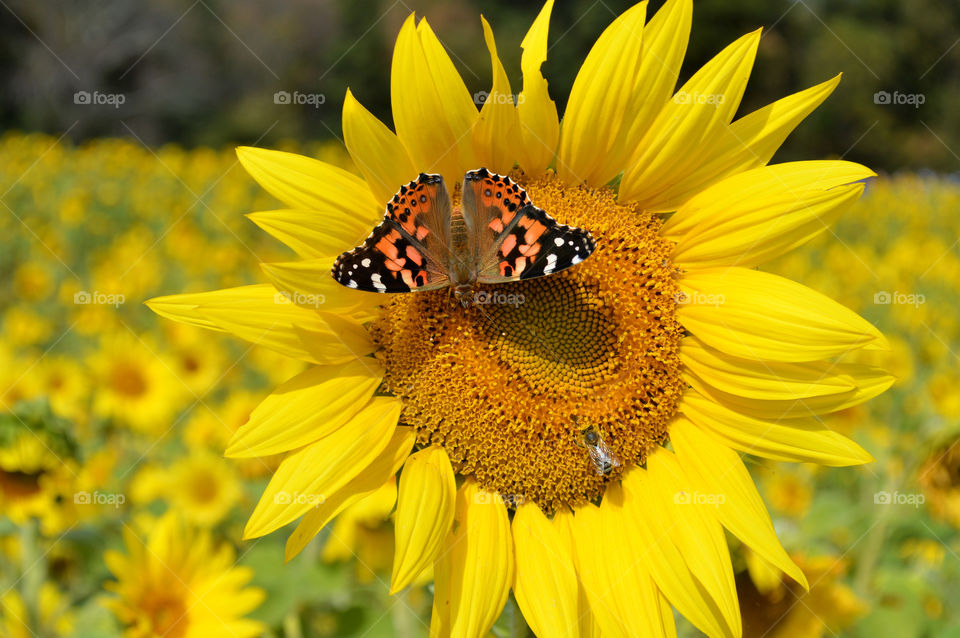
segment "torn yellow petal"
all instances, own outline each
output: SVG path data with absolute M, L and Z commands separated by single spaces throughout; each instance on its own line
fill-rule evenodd
M 518 97 L 517 111 L 519 119 L 520 144 L 517 149 L 517 161 L 528 176 L 534 177 L 543 173 L 554 158 L 559 138 L 560 125 L 556 105 L 549 95 L 548 84 L 540 69 L 547 58 L 547 43 L 550 18 L 554 0 L 547 0 L 522 42 L 521 68 L 523 75 L 523 89 Z
M 845 373 L 844 369 L 828 361 L 790 363 L 744 359 L 724 354 L 704 344 L 693 336 L 684 339 L 680 354 L 681 360 L 689 371 L 714 387 L 745 399 L 798 401 L 810 398 L 849 392 L 858 388 L 855 379 Z
M 792 130 L 830 95 L 840 81 L 839 75 L 833 79 L 787 97 L 755 111 L 720 129 L 697 153 L 697 162 L 685 177 L 658 195 L 655 200 L 650 202 L 650 208 L 658 210 L 673 210 L 707 187 L 729 176 L 764 165 L 768 162 Z
M 331 257 L 356 247 L 370 232 L 370 224 L 364 220 L 342 216 L 325 216 L 314 210 L 300 210 L 286 209 L 251 213 L 246 216 L 263 230 L 286 245 L 303 258 Z
M 470 476 L 457 492 L 454 522 L 435 565 L 435 578 L 433 612 L 430 629 L 430 637 L 479 638 L 486 635 L 503 609 L 514 575 L 513 545 L 508 514 L 505 506 L 499 497 L 478 487 L 474 479 Z
M 642 546 L 646 548 L 645 565 L 658 587 L 673 606 L 697 628 L 711 638 L 740 638 L 739 613 L 733 622 L 732 612 L 715 599 L 729 599 L 722 592 L 727 589 L 726 584 L 718 590 L 711 590 L 702 583 L 700 574 L 705 572 L 704 578 L 712 582 L 722 580 L 716 572 L 709 578 L 710 572 L 718 566 L 695 560 L 696 555 L 691 555 L 684 544 L 680 545 L 678 526 L 684 525 L 689 538 L 690 524 L 680 520 L 679 504 L 675 502 L 676 488 L 667 487 L 668 493 L 663 493 L 662 481 L 654 482 L 644 468 L 633 468 L 624 475 L 623 486 L 624 508 Z M 718 544 L 724 541 L 718 523 L 714 520 L 715 527 L 707 526 L 709 532 L 699 540 L 705 552 L 719 552 Z M 650 459 L 666 451 L 660 448 Z M 685 518 L 697 515 L 688 511 Z M 718 556 L 715 560 L 719 563 L 725 562 Z M 721 538 L 715 538 L 718 531 Z
M 346 424 L 319 441 L 291 454 L 285 458 L 272 478 L 249 520 L 243 534 L 245 539 L 263 536 L 291 522 L 336 493 L 357 476 L 384 450 L 394 434 L 403 402 L 392 398 L 376 397 Z
M 436 560 L 453 521 L 456 498 L 456 481 L 450 461 L 445 450 L 438 446 L 432 446 L 416 452 L 406 461 L 400 480 L 396 515 L 394 521 L 395 548 L 391 586 L 391 594 L 407 587 Z
M 473 128 L 472 137 L 479 165 L 501 174 L 508 174 L 515 164 L 519 129 L 519 118 L 514 102 L 509 81 L 498 55 L 493 33 L 488 22 L 481 16 L 484 36 L 491 60 L 493 79 L 492 87 L 484 102 Z
M 768 513 L 745 466 L 736 452 L 718 442 L 685 418 L 681 417 L 672 422 L 670 428 L 671 440 L 679 460 L 688 473 L 697 480 L 704 494 L 712 496 L 716 507 L 716 514 L 721 524 L 759 555 L 795 580 L 805 588 L 809 588 L 803 572 L 790 558 L 779 542 Z
M 367 404 L 383 377 L 383 369 L 374 358 L 357 359 L 342 365 L 318 366 L 308 369 L 281 385 L 253 410 L 248 421 L 236 431 L 225 453 L 229 458 L 250 458 L 267 456 L 296 449 L 325 437 L 344 425 Z
M 828 228 L 829 223 L 859 197 L 864 187 L 862 183 L 852 183 L 876 175 L 866 167 L 848 162 L 796 162 L 755 169 L 721 181 L 693 198 L 677 211 L 665 226 L 664 234 L 678 242 L 674 252 L 674 262 L 685 268 L 733 265 L 752 267 L 795 248 Z
M 377 202 L 364 180 L 338 167 L 310 158 L 292 153 L 251 147 L 238 147 L 237 154 L 240 162 L 251 176 L 266 190 L 289 207 L 297 209 L 315 209 L 327 215 L 340 215 L 373 223 L 382 216 L 383 204 Z
M 415 441 L 416 435 L 413 428 L 398 426 L 384 450 L 359 474 L 342 488 L 306 513 L 288 539 L 285 548 L 285 561 L 291 560 L 332 520 L 344 510 L 380 489 L 387 481 L 392 479 L 408 457 Z
M 345 99 L 342 125 L 345 145 L 356 165 L 366 180 L 376 200 L 385 205 L 402 186 L 415 178 L 419 173 L 402 142 L 391 130 L 359 103 L 348 88 Z
M 527 623 L 537 636 L 578 637 L 578 583 L 570 545 L 535 503 L 523 503 L 517 508 L 512 525 L 516 563 L 516 573 L 513 588 L 517 602 Z
M 875 327 L 852 311 L 829 298 L 801 284 L 772 274 L 739 267 L 719 268 L 696 269 L 685 273 L 679 283 L 685 296 L 676 313 L 684 326 L 705 343 L 723 352 L 744 358 L 763 359 L 778 361 L 810 361 L 838 356 L 856 348 L 889 350 L 888 342 Z
M 696 164 L 699 156 L 695 151 L 714 136 L 731 121 L 739 105 L 753 64 L 760 35 L 758 30 L 742 37 L 727 47 L 692 76 L 660 112 L 638 145 L 636 153 L 630 160 L 621 181 L 619 195 L 621 201 L 636 201 L 651 211 L 663 210 L 654 206 L 657 196 L 685 178 Z
M 611 164 L 610 150 L 615 147 L 631 100 L 642 48 L 642 37 L 647 5 L 645 1 L 635 5 L 616 18 L 598 38 L 579 71 L 572 87 L 561 125 L 560 142 L 557 159 L 557 173 L 568 184 L 582 184 L 597 187 L 604 185 L 623 168 Z

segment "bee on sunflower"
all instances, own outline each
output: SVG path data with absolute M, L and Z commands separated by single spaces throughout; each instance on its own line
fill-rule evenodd
M 301 519 L 286 545 L 290 558 L 342 511 L 377 490 L 398 473 L 392 591 L 401 591 L 432 565 L 435 591 L 430 635 L 478 637 L 490 630 L 511 592 L 536 635 L 675 635 L 672 606 L 710 637 L 743 634 L 725 528 L 762 559 L 805 587 L 805 576 L 782 547 L 740 454 L 841 466 L 871 462 L 869 453 L 821 423 L 821 416 L 864 402 L 887 388 L 893 380 L 883 369 L 847 360 L 847 353 L 889 348 L 876 327 L 822 294 L 754 267 L 813 238 L 860 196 L 872 170 L 843 160 L 767 164 L 786 137 L 837 86 L 839 76 L 734 120 L 756 54 L 759 30 L 734 41 L 676 90 L 691 25 L 692 0 L 669 0 L 648 22 L 646 1 L 623 12 L 598 38 L 576 78 L 561 122 L 543 74 L 552 1 L 547 1 L 522 42 L 523 87 L 515 99 L 487 99 L 480 110 L 428 22 L 409 16 L 398 34 L 391 71 L 393 132 L 347 93 L 343 116 L 344 142 L 360 175 L 305 157 L 252 147 L 237 151 L 248 173 L 288 208 L 251 214 L 252 221 L 297 252 L 299 262 L 262 264 L 270 284 L 153 299 L 149 306 L 167 318 L 233 334 L 312 365 L 266 398 L 228 445 L 227 456 L 244 458 L 286 453 L 246 527 L 246 537 L 259 537 Z M 493 70 L 492 96 L 512 96 L 489 23 L 481 18 Z M 599 443 L 610 463 L 595 463 Z M 597 437 L 583 439 L 588 423 Z

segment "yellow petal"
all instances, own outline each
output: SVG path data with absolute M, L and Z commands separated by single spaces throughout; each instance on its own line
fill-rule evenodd
M 349 219 L 358 219 L 373 223 L 382 216 L 383 204 L 376 201 L 364 180 L 338 167 L 307 157 L 291 153 L 251 147 L 238 147 L 237 154 L 240 162 L 251 176 L 266 190 L 290 208 L 318 210 L 329 216 L 343 216 Z
M 802 571 L 789 557 L 779 541 L 768 513 L 745 466 L 737 453 L 718 442 L 682 416 L 670 424 L 670 436 L 678 459 L 689 475 L 697 480 L 704 494 L 715 503 L 717 517 L 723 525 L 755 552 L 806 588 L 808 584 Z
M 442 43 L 433 32 L 425 17 L 417 26 L 417 33 L 421 42 L 430 73 L 441 99 L 441 104 L 453 136 L 460 165 L 456 177 L 457 181 L 462 180 L 464 172 L 478 166 L 470 135 L 478 115 L 475 97 L 471 95 Z M 449 189 L 453 192 L 454 180 L 449 180 Z
M 408 457 L 415 441 L 416 435 L 413 428 L 398 426 L 384 450 L 372 461 L 368 467 L 342 488 L 306 513 L 288 539 L 285 548 L 285 561 L 291 560 L 332 520 L 347 508 L 379 490 L 387 481 L 392 479 Z
M 370 232 L 372 226 L 365 221 L 344 216 L 325 216 L 314 210 L 297 210 L 287 209 L 252 213 L 247 215 L 257 226 L 288 246 L 301 257 L 308 259 L 312 258 L 336 256 L 359 245 Z
M 640 142 L 660 112 L 667 104 L 673 93 L 688 44 L 692 18 L 692 0 L 668 0 L 643 29 L 643 50 L 624 132 L 620 137 L 623 141 L 623 149 L 618 149 L 620 168 L 624 167 L 628 158 L 635 154 Z
M 320 440 L 286 457 L 272 478 L 243 531 L 245 539 L 263 536 L 291 522 L 339 491 L 369 465 L 384 450 L 394 434 L 403 402 L 392 398 L 377 397 L 351 419 L 347 424 Z
M 864 185 L 850 183 L 875 175 L 868 168 L 848 162 L 797 162 L 754 169 L 717 183 L 681 207 L 665 226 L 664 234 L 678 240 L 674 253 L 674 262 L 683 268 L 728 265 L 752 267 L 795 248 L 828 228 L 828 224 L 861 195 Z
M 340 284 L 332 277 L 331 271 L 335 256 L 292 262 L 261 264 L 261 268 L 282 296 L 299 305 L 315 310 L 329 310 L 352 316 L 362 321 L 374 317 L 373 307 L 385 302 L 387 298 L 380 294 L 354 290 Z
M 637 201 L 646 208 L 655 211 L 663 210 L 655 206 L 658 195 L 685 179 L 698 160 L 698 153 L 692 151 L 710 140 L 731 121 L 742 97 L 755 56 L 760 34 L 759 30 L 742 37 L 727 47 L 692 76 L 661 111 L 639 144 L 636 152 L 625 171 L 620 185 L 619 198 L 623 201 Z
M 362 355 L 346 346 L 330 326 L 318 313 L 296 305 L 270 285 L 255 285 L 209 292 L 161 297 L 148 301 L 148 306 L 162 316 L 193 325 L 232 333 L 252 343 L 264 346 L 291 357 L 319 364 L 342 363 Z M 319 358 L 303 343 L 305 338 L 331 343 L 326 358 Z M 337 342 L 343 347 L 337 348 Z
M 547 42 L 550 17 L 554 0 L 547 0 L 522 42 L 521 68 L 523 75 L 523 89 L 518 97 L 517 108 L 521 143 L 517 149 L 517 161 L 529 177 L 542 174 L 552 161 L 556 151 L 560 128 L 556 105 L 549 95 L 548 84 L 542 73 L 541 68 L 547 57 Z
M 577 612 L 579 633 L 574 629 L 570 629 L 571 635 L 583 638 L 601 638 L 600 628 L 595 614 L 590 605 L 581 577 L 577 573 L 578 593 L 578 603 Z M 571 556 L 575 565 L 577 560 L 576 542 L 574 528 L 574 515 L 568 508 L 564 507 L 554 513 L 552 525 L 559 535 L 559 539 L 564 547 L 564 555 Z
M 595 615 L 603 636 L 665 636 L 658 590 L 645 566 L 649 549 L 630 524 L 631 517 L 624 509 L 624 500 L 620 484 L 609 485 L 599 508 L 589 505 L 575 511 L 573 530 L 577 569 L 592 611 Z
M 722 530 L 716 520 L 709 521 L 697 505 L 680 505 L 675 497 L 679 489 L 674 485 L 666 485 L 661 470 L 654 479 L 642 468 L 634 468 L 625 474 L 623 482 L 624 506 L 642 546 L 647 548 L 645 565 L 658 587 L 673 606 L 695 626 L 711 638 L 723 637 L 732 638 L 741 636 L 739 610 L 730 608 L 730 583 L 722 572 L 727 569 L 732 581 L 732 572 Z M 666 450 L 660 449 L 647 460 L 663 454 L 670 454 Z M 704 581 L 720 585 L 711 590 Z M 703 533 L 691 545 L 691 536 Z
M 856 381 L 835 364 L 825 361 L 791 363 L 749 360 L 727 355 L 705 345 L 693 336 L 684 339 L 680 353 L 681 359 L 688 370 L 713 387 L 747 399 L 799 401 L 814 397 L 850 392 L 857 388 Z
M 395 534 L 395 548 L 391 588 L 391 595 L 408 586 L 426 569 L 434 563 L 452 524 L 456 499 L 456 481 L 450 461 L 445 450 L 437 445 L 416 452 L 406 462 L 400 479 L 398 500 L 394 526 Z
M 578 582 L 570 546 L 561 533 L 534 503 L 524 503 L 517 508 L 512 525 L 516 563 L 516 574 L 513 588 L 517 602 L 527 623 L 537 636 L 578 637 Z
M 360 104 L 348 88 L 344 104 L 342 125 L 345 145 L 356 165 L 366 180 L 375 199 L 385 205 L 402 186 L 415 178 L 419 173 L 400 139 L 376 117 Z
M 642 36 L 647 4 L 645 0 L 633 6 L 618 17 L 597 39 L 578 73 L 571 91 L 561 125 L 560 142 L 557 160 L 557 173 L 568 184 L 586 183 L 591 186 L 603 186 L 623 168 L 610 163 L 610 152 L 616 145 L 632 96 L 642 48 Z
M 766 164 L 794 128 L 830 95 L 841 79 L 839 75 L 833 79 L 777 101 L 753 112 L 722 128 L 698 150 L 696 165 L 679 181 L 658 195 L 655 200 L 650 202 L 650 208 L 658 210 L 674 210 L 703 189 L 731 175 Z
M 476 109 L 467 90 L 442 46 L 433 34 L 425 20 L 421 21 L 421 29 L 416 26 L 415 17 L 412 13 L 404 23 L 396 41 L 391 71 L 391 95 L 394 123 L 398 136 L 407 149 L 415 167 L 421 172 L 441 172 L 451 191 L 455 182 L 462 179 L 461 154 L 472 153 L 472 149 L 461 149 L 460 145 L 471 146 L 470 134 L 476 115 Z
M 765 359 L 776 361 L 810 361 L 838 356 L 857 348 L 889 350 L 888 342 L 874 326 L 849 309 L 801 284 L 772 274 L 738 267 L 701 269 L 684 273 L 679 284 L 685 295 L 677 313 L 684 326 L 705 343 L 721 351 L 744 358 Z
M 498 496 L 479 488 L 471 476 L 457 492 L 454 523 L 435 566 L 434 600 L 430 631 L 432 637 L 449 636 L 453 638 L 479 638 L 488 632 L 503 609 L 514 575 L 513 544 L 506 507 Z
M 225 454 L 233 458 L 250 458 L 267 456 L 296 449 L 323 438 L 343 426 L 367 404 L 383 377 L 383 368 L 372 358 L 354 360 L 342 365 L 318 366 L 308 369 L 281 385 L 253 410 L 248 421 L 234 434 Z
M 485 40 L 490 56 L 493 75 L 492 88 L 486 97 L 472 131 L 472 137 L 479 165 L 501 174 L 509 173 L 515 163 L 519 130 L 519 118 L 514 102 L 509 81 L 498 55 L 493 34 L 488 22 L 481 16 Z

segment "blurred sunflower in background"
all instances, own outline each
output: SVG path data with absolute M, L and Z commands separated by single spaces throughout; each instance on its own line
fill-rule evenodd
M 823 425 L 823 417 L 855 406 L 883 392 L 894 379 L 871 361 L 890 347 L 875 326 L 819 292 L 754 268 L 812 239 L 859 197 L 872 170 L 843 160 L 766 165 L 789 133 L 834 90 L 839 76 L 734 120 L 757 52 L 759 30 L 733 42 L 675 90 L 691 24 L 691 0 L 670 0 L 648 22 L 645 1 L 624 12 L 598 38 L 575 80 L 561 123 L 542 74 L 552 2 L 546 3 L 522 42 L 523 89 L 514 99 L 489 23 L 482 19 L 494 82 L 480 111 L 427 20 L 406 19 L 394 48 L 391 84 L 394 133 L 348 93 L 343 114 L 344 143 L 363 178 L 330 164 L 283 152 L 241 147 L 239 158 L 252 177 L 289 208 L 250 215 L 255 223 L 298 253 L 300 262 L 262 264 L 271 283 L 153 299 L 148 305 L 163 316 L 192 325 L 227 332 L 311 365 L 263 400 L 232 438 L 226 454 L 237 459 L 286 454 L 248 522 L 245 537 L 259 537 L 301 519 L 286 543 L 288 560 L 338 515 L 378 492 L 402 469 L 397 487 L 392 591 L 401 591 L 432 566 L 435 592 L 430 635 L 482 636 L 493 626 L 512 589 L 525 619 L 537 635 L 676 635 L 672 607 L 708 636 L 741 636 L 743 624 L 724 527 L 766 564 L 806 588 L 805 572 L 784 551 L 740 454 L 842 467 L 872 461 L 860 446 Z M 329 275 L 334 258 L 366 238 L 392 194 L 420 172 L 441 173 L 458 201 L 461 175 L 480 166 L 515 178 L 536 204 L 564 223 L 590 230 L 598 249 L 585 263 L 556 275 L 509 285 L 524 304 L 461 308 L 447 290 L 387 297 L 343 289 Z M 609 473 L 596 471 L 581 436 L 586 424 L 594 428 L 620 462 Z

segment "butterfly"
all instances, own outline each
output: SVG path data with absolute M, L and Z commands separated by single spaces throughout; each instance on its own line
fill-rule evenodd
M 360 246 L 339 256 L 332 269 L 332 277 L 343 286 L 370 292 L 393 293 L 432 290 L 450 286 L 463 306 L 470 305 L 475 284 L 494 284 L 536 278 L 556 273 L 582 262 L 594 252 L 595 242 L 588 231 L 558 223 L 543 210 L 534 206 L 524 190 L 510 178 L 482 168 L 465 173 L 461 208 L 455 208 L 441 175 L 421 173 L 418 178 L 401 187 L 387 205 L 384 219 Z

